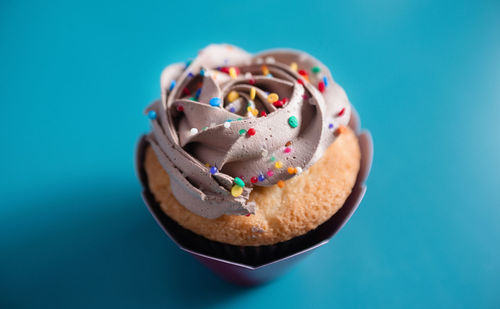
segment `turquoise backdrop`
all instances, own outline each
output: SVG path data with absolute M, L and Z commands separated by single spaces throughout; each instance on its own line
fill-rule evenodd
M 281 1 L 180 1 L 26 1 L 2 0 L 0 8 L 0 308 L 143 308 L 210 307 L 225 308 L 487 308 L 500 307 L 500 135 L 500 1 Z M 195 56 L 199 49 L 212 42 L 228 42 L 253 52 L 275 47 L 288 47 L 306 50 L 327 64 L 361 115 L 364 128 L 371 130 L 375 145 L 375 157 L 365 199 L 347 226 L 326 246 L 319 249 L 279 279 L 267 285 L 251 289 L 232 286 L 218 278 L 175 246 L 162 232 L 144 206 L 133 167 L 134 149 L 138 137 L 150 127 L 142 112 L 145 106 L 160 95 L 159 76 L 165 65 Z

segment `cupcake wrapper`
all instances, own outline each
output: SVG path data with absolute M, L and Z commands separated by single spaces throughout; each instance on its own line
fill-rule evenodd
M 136 163 L 136 170 L 143 188 L 142 196 L 152 215 L 168 236 L 181 248 L 194 256 L 202 263 L 224 278 L 234 283 L 242 285 L 256 285 L 270 280 L 278 276 L 291 265 L 313 249 L 323 245 L 345 225 L 359 205 L 366 191 L 365 181 L 370 170 L 373 156 L 373 145 L 371 136 L 368 131 L 360 132 L 360 120 L 354 108 L 349 126 L 358 134 L 361 151 L 361 164 L 357 180 L 350 195 L 344 204 L 335 215 L 315 229 L 301 236 L 274 245 L 258 246 L 236 246 L 213 241 L 192 232 L 184 228 L 164 213 L 150 190 L 144 166 L 145 150 L 148 143 L 144 135 L 137 146 Z

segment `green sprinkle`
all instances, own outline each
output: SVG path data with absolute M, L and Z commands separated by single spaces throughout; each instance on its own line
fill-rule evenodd
M 240 131 L 239 129 L 239 134 L 242 135 L 246 134 L 247 131 L 245 129 L 241 129 Z
M 235 184 L 241 187 L 244 187 L 245 185 L 245 184 L 241 178 L 237 177 L 235 177 L 234 180 Z
M 271 156 L 270 159 L 271 162 L 275 161 L 277 159 L 273 156 Z
M 316 66 L 314 67 L 312 67 L 311 72 L 316 74 L 320 72 L 320 68 Z
M 240 117 L 235 120 L 239 120 L 237 121 L 244 119 L 241 117 Z
M 191 97 L 190 99 L 189 97 L 189 100 L 194 101 L 197 99 L 195 97 Z
M 208 127 L 204 127 L 203 129 L 202 127 L 202 131 L 204 131 L 208 129 Z
M 293 128 L 296 128 L 298 125 L 298 121 L 296 117 L 294 116 L 290 116 L 292 117 L 289 117 L 288 121 L 289 125 Z

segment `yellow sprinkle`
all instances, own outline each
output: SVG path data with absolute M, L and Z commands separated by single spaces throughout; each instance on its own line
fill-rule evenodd
M 232 190 L 231 188 L 231 193 L 233 197 L 237 197 L 241 195 L 243 191 L 243 187 L 237 185 L 233 185 Z
M 205 163 L 206 168 L 207 167 L 210 167 L 210 164 L 209 163 Z
M 262 68 L 263 75 L 267 75 L 269 74 L 269 70 L 267 66 L 265 65 L 263 65 Z
M 296 173 L 296 169 L 293 167 L 288 167 L 287 171 L 288 171 L 289 174 L 295 174 Z
M 252 112 L 253 116 L 257 116 L 258 114 L 258 110 L 254 108 L 253 110 L 252 108 L 251 114 Z
M 291 70 L 296 72 L 298 70 L 298 66 L 297 63 L 293 62 L 290 64 L 290 68 Z
M 282 162 L 281 161 L 277 161 L 275 164 L 275 167 L 279 169 L 280 168 L 282 167 Z
M 250 106 L 248 106 L 247 109 L 248 112 L 252 112 L 252 107 Z
M 285 184 L 283 180 L 279 180 L 277 183 L 277 184 L 279 188 L 283 188 Z
M 250 90 L 250 99 L 253 100 L 255 99 L 256 94 L 256 90 L 253 86 Z
M 275 93 L 272 93 L 268 95 L 267 99 L 269 103 L 273 103 L 279 100 L 279 96 Z
M 232 79 L 236 79 L 237 76 L 236 71 L 234 67 L 230 67 L 229 70 L 229 75 L 230 75 Z
M 239 98 L 239 96 L 238 92 L 237 92 L 233 90 L 234 91 L 232 91 L 228 94 L 227 99 L 230 101 L 228 102 L 232 102 Z

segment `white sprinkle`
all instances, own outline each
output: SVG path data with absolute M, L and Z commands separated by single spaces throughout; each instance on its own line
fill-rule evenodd
M 224 127 L 226 128 L 230 128 L 231 124 L 231 123 L 227 121 L 225 122 L 224 123 Z
M 196 128 L 191 128 L 190 133 L 191 136 L 193 136 L 197 134 L 198 133 L 198 129 Z
M 262 157 L 266 157 L 268 154 L 268 150 L 264 149 L 263 149 L 261 153 Z
M 296 167 L 295 170 L 296 168 L 296 173 L 297 175 L 302 173 L 302 171 L 303 171 L 301 167 Z
M 274 64 L 275 62 L 275 58 L 271 56 L 267 56 L 269 57 L 266 57 L 265 62 L 266 60 L 266 63 Z
M 252 77 L 252 73 L 248 72 L 246 72 L 244 76 L 246 79 L 251 79 Z

